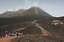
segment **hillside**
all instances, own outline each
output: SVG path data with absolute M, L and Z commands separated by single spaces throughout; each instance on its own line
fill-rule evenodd
M 1 14 L 0 13 L 0 18 L 9 18 L 19 16 L 17 17 L 22 16 L 23 16 L 23 11 L 25 11 L 25 9 L 20 9 L 17 11 L 7 11 Z

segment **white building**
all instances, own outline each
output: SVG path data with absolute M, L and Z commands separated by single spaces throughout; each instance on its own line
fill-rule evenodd
M 63 25 L 63 22 L 59 20 L 53 20 L 52 23 L 54 25 L 58 25 L 59 24 Z

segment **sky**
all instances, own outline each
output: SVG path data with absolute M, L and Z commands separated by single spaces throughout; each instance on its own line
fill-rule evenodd
M 29 7 L 35 6 L 39 7 L 51 15 L 56 17 L 63 16 L 64 16 L 64 0 L 0 0 L 0 14 L 8 10 L 12 10 L 17 9 L 17 10 L 20 9 L 31 8 Z

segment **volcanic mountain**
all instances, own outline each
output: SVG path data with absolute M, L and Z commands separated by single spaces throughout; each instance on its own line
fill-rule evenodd
M 30 8 L 26 10 L 27 9 L 21 9 L 17 11 L 11 11 L 13 12 L 9 11 L 5 12 L 2 14 L 1 13 L 0 17 L 4 18 L 2 17 L 8 17 L 6 18 L 13 17 L 17 17 L 21 16 L 19 17 L 23 16 L 30 17 L 35 17 L 33 16 L 38 17 L 52 17 L 52 16 L 43 10 L 38 7 L 37 7 L 34 6 Z
M 33 7 L 30 8 L 25 10 L 26 9 L 21 9 L 17 11 L 11 11 L 13 12 L 9 11 L 8 11 L 0 15 L 0 25 L 3 25 L 6 24 L 4 25 L 9 24 L 19 23 L 26 22 L 36 20 L 48 18 L 52 18 L 54 16 L 52 16 L 43 10 L 38 7 L 33 6 Z
M 45 17 L 52 17 L 52 16 L 40 8 L 38 7 L 37 7 L 34 6 L 30 8 L 23 13 L 25 17 L 26 16 L 39 16 L 42 17 L 40 16 Z

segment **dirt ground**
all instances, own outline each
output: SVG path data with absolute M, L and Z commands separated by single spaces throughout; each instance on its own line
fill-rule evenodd
M 0 38 L 0 42 L 16 42 L 12 40 L 15 38 L 13 37 L 2 37 L 4 38 Z

